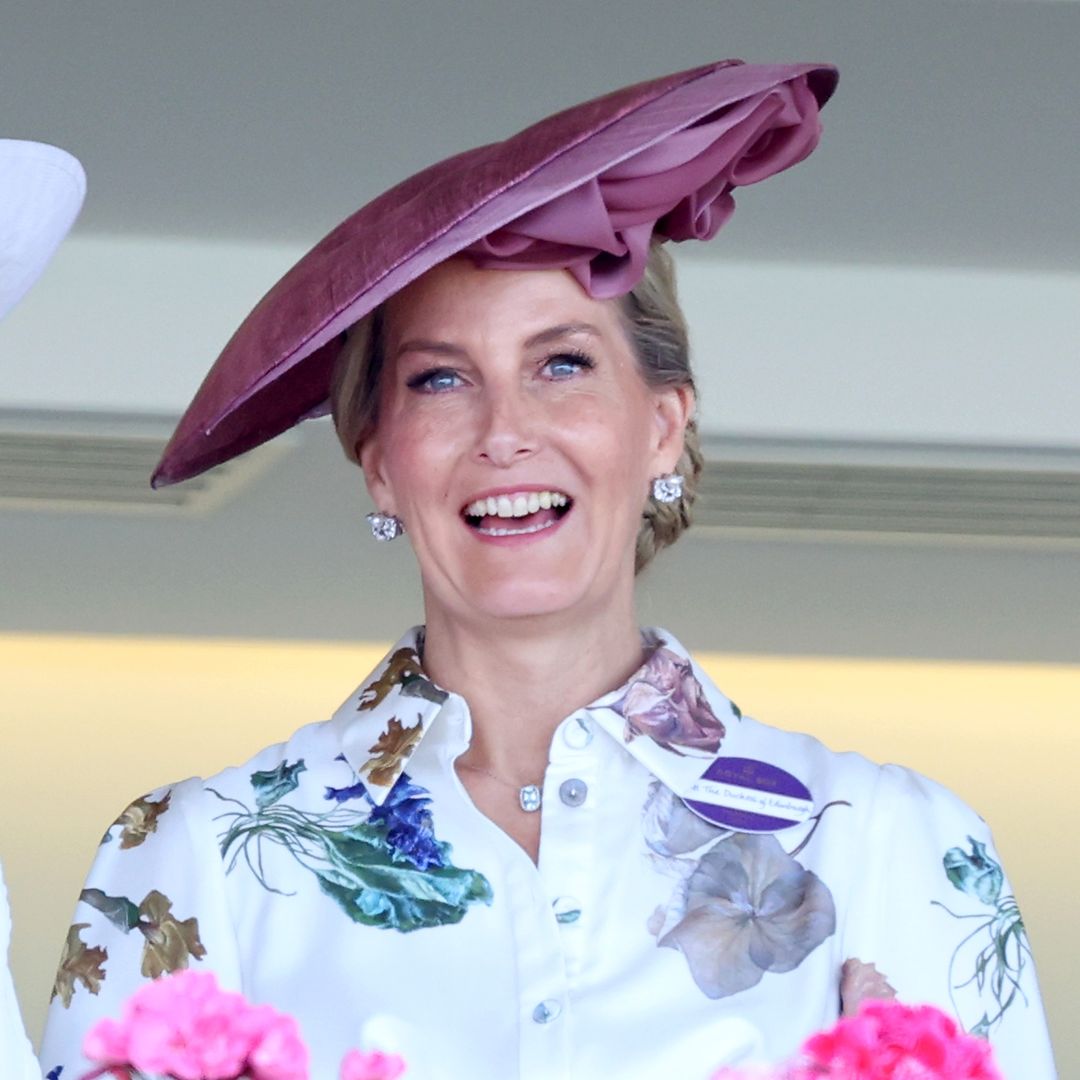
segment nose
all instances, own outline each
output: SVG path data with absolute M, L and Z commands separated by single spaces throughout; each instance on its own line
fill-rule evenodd
M 485 396 L 484 409 L 478 434 L 476 452 L 480 460 L 501 468 L 508 467 L 533 455 L 538 447 L 539 427 L 535 404 L 531 402 L 520 387 L 491 387 Z

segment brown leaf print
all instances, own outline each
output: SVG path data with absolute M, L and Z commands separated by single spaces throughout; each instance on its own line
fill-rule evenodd
M 171 792 L 167 792 L 161 799 L 155 802 L 145 796 L 136 800 L 122 812 L 112 826 L 123 826 L 120 836 L 120 847 L 125 850 L 140 846 L 150 834 L 156 832 L 160 816 L 168 810 L 171 798 Z
M 390 787 L 396 781 L 406 759 L 416 747 L 423 733 L 422 718 L 418 715 L 416 724 L 406 729 L 396 717 L 390 718 L 387 728 L 368 752 L 376 756 L 369 759 L 361 768 L 361 774 L 367 777 L 372 784 L 383 787 Z
M 373 709 L 383 701 L 396 686 L 410 678 L 424 675 L 416 650 L 408 647 L 403 647 L 392 654 L 386 669 L 379 677 L 363 689 L 358 706 L 359 712 Z
M 105 976 L 104 965 L 108 958 L 107 948 L 95 946 L 91 947 L 81 940 L 81 931 L 88 928 L 91 924 L 79 923 L 69 928 L 52 992 L 51 998 L 60 997 L 64 1008 L 69 1008 L 77 983 L 81 983 L 92 995 L 97 995 Z
M 141 974 L 149 978 L 156 978 L 164 974 L 187 968 L 191 958 L 201 960 L 207 953 L 200 940 L 198 923 L 195 917 L 180 921 L 172 913 L 172 902 L 163 894 L 154 890 L 147 894 L 139 907 L 140 920 L 138 927 L 146 939 L 142 957 Z
M 852 1016 L 856 1014 L 860 1005 L 864 1000 L 873 999 L 890 1000 L 896 998 L 896 991 L 873 963 L 866 963 L 856 958 L 849 958 L 844 963 L 841 970 L 840 995 L 842 1016 Z

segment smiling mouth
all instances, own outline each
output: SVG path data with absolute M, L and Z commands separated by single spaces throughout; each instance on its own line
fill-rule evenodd
M 554 527 L 570 510 L 574 502 L 568 494 L 555 490 L 512 492 L 476 500 L 463 508 L 462 515 L 469 526 L 482 535 L 494 537 L 528 535 Z

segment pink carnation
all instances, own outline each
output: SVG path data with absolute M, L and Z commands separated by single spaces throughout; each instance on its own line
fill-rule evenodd
M 308 1055 L 294 1021 L 267 1006 L 252 1006 L 239 994 L 221 990 L 212 974 L 183 970 L 145 985 L 126 1002 L 121 1020 L 102 1020 L 87 1034 L 83 1048 L 85 1056 L 102 1066 L 91 1078 L 121 1068 L 183 1080 L 308 1080 Z
M 773 1070 L 747 1072 L 727 1067 L 714 1074 L 711 1080 L 1003 1080 L 993 1061 L 991 1047 L 985 1040 L 964 1033 L 951 1018 L 934 1006 L 908 1006 L 890 1000 L 866 1000 L 855 1016 L 842 1018 L 830 1030 L 814 1035 L 804 1043 L 799 1061 Z
M 1003 1080 L 994 1063 L 990 1045 L 985 1040 L 963 1033 L 952 1018 L 933 1006 L 908 1006 L 889 1001 L 866 1000 L 854 1017 L 843 1018 L 829 1031 L 810 1037 L 802 1047 L 810 1075 L 867 1080 Z
M 387 1054 L 377 1051 L 365 1053 L 357 1050 L 352 1050 L 346 1056 L 341 1065 L 340 1080 L 395 1080 L 406 1072 L 406 1062 L 397 1054 Z

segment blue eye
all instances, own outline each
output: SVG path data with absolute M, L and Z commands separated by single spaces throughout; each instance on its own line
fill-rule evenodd
M 549 376 L 559 380 L 571 378 L 583 371 L 594 368 L 594 363 L 586 354 L 575 352 L 555 354 L 546 360 L 544 367 Z
M 407 386 L 411 389 L 426 393 L 440 393 L 455 389 L 462 381 L 457 372 L 448 368 L 436 368 L 421 372 L 407 381 Z

